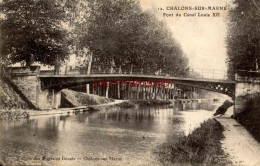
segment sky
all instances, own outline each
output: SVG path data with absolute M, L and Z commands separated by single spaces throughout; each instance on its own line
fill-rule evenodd
M 203 10 L 199 11 L 189 10 L 184 11 L 178 10 L 166 10 L 166 6 L 175 6 L 179 7 L 186 6 L 202 6 L 206 7 L 211 6 L 223 6 L 232 5 L 231 0 L 140 0 L 143 10 L 152 10 L 156 15 L 158 19 L 165 21 L 172 32 L 174 37 L 180 44 L 184 52 L 189 58 L 189 64 L 191 68 L 215 69 L 226 70 L 227 68 L 225 61 L 226 60 L 227 52 L 226 45 L 225 41 L 227 33 L 227 21 L 228 11 L 213 11 Z M 183 17 L 184 12 L 185 13 L 191 14 L 196 13 L 209 13 L 211 16 L 213 12 L 219 12 L 221 17 Z M 173 13 L 175 17 L 163 17 L 163 13 Z M 181 18 L 175 16 L 176 12 L 182 14 Z M 163 7 L 164 11 L 157 10 Z

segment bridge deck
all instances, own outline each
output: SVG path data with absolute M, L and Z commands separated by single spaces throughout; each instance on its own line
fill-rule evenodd
M 235 84 L 235 81 L 229 80 L 212 79 L 202 78 L 192 78 L 174 77 L 167 76 L 149 75 L 145 75 L 127 74 L 106 74 L 108 75 L 100 74 L 93 74 L 91 75 L 41 75 L 38 77 L 43 78 L 95 78 L 106 79 L 104 78 L 111 79 L 122 79 L 133 78 L 137 79 L 140 78 L 145 79 L 143 78 L 152 79 L 158 79 L 171 80 L 190 81 L 216 83 Z

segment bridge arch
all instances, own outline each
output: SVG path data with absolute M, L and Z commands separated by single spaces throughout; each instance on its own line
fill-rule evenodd
M 147 81 L 154 82 L 159 80 L 177 85 L 181 85 L 203 89 L 227 95 L 233 98 L 235 95 L 235 81 L 224 80 L 208 79 L 189 78 L 173 77 L 166 76 L 148 75 L 121 74 L 112 74 L 106 75 L 102 74 L 99 74 L 95 75 L 65 75 L 39 76 L 39 78 L 41 82 L 41 87 L 43 90 L 48 89 L 54 89 L 59 91 L 65 88 L 69 88 L 69 87 L 82 84 L 82 85 L 92 83 L 96 81 L 100 81 L 104 80 L 109 81 L 117 80 L 124 81 Z

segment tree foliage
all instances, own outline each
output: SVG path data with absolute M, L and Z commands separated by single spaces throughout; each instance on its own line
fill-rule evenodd
M 176 41 L 164 22 L 158 20 L 152 12 L 143 12 L 138 0 L 4 0 L 0 6 L 1 11 L 5 16 L 1 24 L 1 35 L 3 43 L 1 51 L 2 58 L 11 63 L 24 62 L 29 65 L 36 61 L 44 64 L 57 66 L 68 57 L 69 52 L 89 59 L 89 64 L 93 61 L 94 67 L 101 68 L 107 65 L 127 70 L 142 69 L 142 73 L 153 73 L 157 72 L 164 73 L 171 73 L 177 75 L 185 75 L 188 63 L 188 59 L 184 56 L 179 44 Z
M 64 19 L 64 11 L 62 5 L 58 1 L 52 0 L 4 0 L 0 5 L 0 12 L 4 14 L 4 18 L 1 22 L 1 38 L 2 44 L 1 53 L 2 59 L 7 61 L 11 63 L 24 62 L 28 66 L 32 64 L 33 62 L 37 62 L 48 65 L 54 65 L 63 61 L 68 57 L 68 44 L 66 38 L 66 30 L 62 27 L 62 23 Z
M 113 63 L 117 67 L 121 67 L 130 70 L 130 66 L 134 65 L 133 69 L 142 68 L 144 73 L 147 72 L 155 72 L 159 70 L 165 73 L 171 71 L 177 75 L 180 75 L 185 73 L 187 66 L 187 58 L 184 57 L 181 49 L 166 26 L 166 24 L 160 21 L 150 12 L 143 12 L 140 6 L 139 1 L 135 0 L 126 0 L 122 1 L 118 0 L 110 1 L 112 0 L 95 0 L 89 2 L 90 14 L 88 22 L 88 33 L 82 38 L 81 43 L 87 46 L 89 50 L 93 53 L 95 66 L 104 66 Z
M 260 58 L 260 2 L 253 0 L 235 0 L 235 6 L 230 12 L 230 21 L 229 25 L 227 42 L 228 46 L 228 57 L 227 62 L 229 67 L 228 72 L 229 78 L 234 78 L 234 73 L 235 75 L 236 70 L 258 70 L 257 68 Z

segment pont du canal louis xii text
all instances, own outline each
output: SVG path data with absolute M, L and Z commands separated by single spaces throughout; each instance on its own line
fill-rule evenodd
M 198 13 L 195 12 L 191 13 L 163 13 L 163 17 L 220 17 L 220 13 Z

